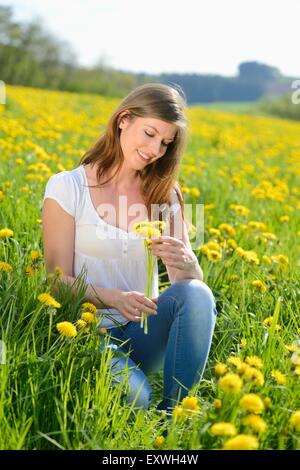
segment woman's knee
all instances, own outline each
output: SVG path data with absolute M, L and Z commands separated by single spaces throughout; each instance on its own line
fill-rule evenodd
M 134 408 L 141 408 L 147 410 L 151 402 L 152 390 L 148 380 L 140 370 L 138 371 L 133 371 L 129 379 L 129 392 L 126 397 L 126 401 L 131 404 L 133 404 Z
M 177 290 L 182 297 L 185 303 L 190 304 L 197 305 L 197 307 L 202 307 L 206 311 L 210 311 L 216 315 L 216 302 L 213 294 L 209 286 L 205 282 L 198 279 L 184 279 L 186 280 L 175 282 L 173 285 Z
M 126 390 L 125 399 L 127 403 L 134 404 L 134 408 L 148 409 L 151 401 L 152 390 L 149 382 L 146 376 L 143 372 L 130 357 L 115 344 L 112 341 L 111 343 L 101 348 L 102 351 L 106 349 L 111 349 L 115 352 L 109 360 L 110 372 L 113 377 L 112 383 L 117 384 L 122 384 Z

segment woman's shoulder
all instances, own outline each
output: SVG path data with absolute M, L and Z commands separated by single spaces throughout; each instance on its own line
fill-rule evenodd
M 172 202 L 178 202 L 182 201 L 183 203 L 183 198 L 182 191 L 178 182 L 177 181 L 173 187 L 172 192 Z
M 71 170 L 64 170 L 54 174 L 50 177 L 48 181 L 55 182 L 59 183 L 60 182 L 70 183 L 73 182 L 77 184 L 80 184 L 82 180 L 81 171 L 81 166 Z
M 170 205 L 171 212 L 174 216 L 175 215 L 181 206 L 181 205 L 183 202 L 183 198 L 182 193 L 180 187 L 178 183 L 176 183 L 173 187 L 172 191 L 171 200 L 171 207 Z
M 55 199 L 64 209 L 72 215 L 74 215 L 81 199 L 80 194 L 82 186 L 82 177 L 80 173 L 80 166 L 72 170 L 65 170 L 52 175 L 47 181 L 44 193 L 44 199 L 49 198 Z

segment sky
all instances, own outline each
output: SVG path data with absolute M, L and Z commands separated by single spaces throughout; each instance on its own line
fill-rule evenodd
M 300 0 L 103 0 L 0 0 L 0 5 L 8 5 L 13 7 L 15 20 L 29 21 L 38 17 L 49 32 L 70 43 L 81 65 L 91 66 L 100 61 L 119 70 L 157 74 L 164 73 L 205 73 L 232 76 L 238 74 L 238 64 L 245 61 L 256 61 L 277 67 L 284 75 L 300 77 L 300 47 L 299 38 Z

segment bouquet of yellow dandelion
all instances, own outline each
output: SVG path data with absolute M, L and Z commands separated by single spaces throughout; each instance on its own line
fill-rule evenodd
M 159 238 L 166 226 L 166 223 L 162 221 L 145 221 L 135 224 L 135 233 L 144 239 L 144 243 L 146 258 L 146 262 L 147 276 L 145 290 L 144 294 L 150 299 L 152 295 L 153 281 L 153 277 L 155 262 L 156 257 L 150 252 L 148 248 L 152 243 L 151 238 Z M 142 312 L 141 319 L 141 328 L 144 328 L 144 333 L 147 334 L 148 332 L 148 327 L 147 318 L 148 316 L 146 312 Z

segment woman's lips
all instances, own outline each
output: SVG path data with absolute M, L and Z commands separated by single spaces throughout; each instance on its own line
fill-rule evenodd
M 149 162 L 150 160 L 149 156 L 148 158 L 147 158 L 143 156 L 144 154 L 139 152 L 138 150 L 137 152 L 141 160 L 145 162 Z

